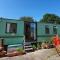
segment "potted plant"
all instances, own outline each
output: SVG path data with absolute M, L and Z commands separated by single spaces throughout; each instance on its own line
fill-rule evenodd
M 16 50 L 18 54 L 22 55 L 26 53 L 25 52 L 23 48 L 17 48 Z
M 34 44 L 32 46 L 34 52 L 36 50 L 36 46 Z
M 40 49 L 41 47 L 39 43 L 37 43 L 37 48 Z
M 16 48 L 16 51 L 12 52 L 7 54 L 8 57 L 11 57 L 21 55 L 25 54 L 25 53 L 23 49 L 24 48 Z

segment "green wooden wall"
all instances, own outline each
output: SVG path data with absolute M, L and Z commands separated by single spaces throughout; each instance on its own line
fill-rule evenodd
M 8 44 L 7 45 L 19 44 L 23 44 L 23 40 L 24 42 L 23 37 L 11 37 L 9 38 L 4 38 L 4 45 Z
M 55 34 L 53 32 L 53 26 L 57 26 L 57 33 L 60 37 L 60 25 L 56 24 L 53 24 L 41 23 L 38 22 L 37 25 L 37 42 L 49 41 L 53 40 L 52 39 Z M 45 33 L 45 25 L 48 25 L 49 27 L 49 29 L 50 33 L 48 34 Z
M 24 22 L 19 20 L 7 19 L 0 19 L 0 38 L 4 38 L 4 44 L 6 45 L 19 44 L 23 44 L 25 39 L 24 38 Z M 57 26 L 57 33 L 60 37 L 60 25 L 56 24 L 51 24 L 41 23 L 37 22 L 37 42 L 49 41 L 53 39 L 52 38 L 54 35 L 53 30 L 53 26 Z M 17 23 L 17 33 L 14 35 L 10 33 L 6 33 L 6 23 Z M 48 25 L 49 27 L 49 29 L 50 33 L 48 34 L 45 33 L 45 25 Z
M 23 40 L 24 36 L 24 22 L 22 21 L 14 20 L 10 19 L 12 20 L 8 19 L 10 20 L 6 19 L 1 20 L 0 18 L 0 37 L 4 39 L 4 43 L 5 45 L 18 44 L 23 44 L 24 38 Z M 17 33 L 13 35 L 12 33 L 6 33 L 6 23 L 17 23 Z

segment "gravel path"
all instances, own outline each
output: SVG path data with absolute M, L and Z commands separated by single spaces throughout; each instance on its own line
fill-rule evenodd
M 60 55 L 59 57 L 57 53 L 56 55 L 52 56 L 46 60 L 60 60 Z
M 43 49 L 33 52 L 25 54 L 27 55 L 20 56 L 10 57 L 0 58 L 0 60 L 60 60 L 60 56 L 58 56 L 56 50 L 54 49 Z

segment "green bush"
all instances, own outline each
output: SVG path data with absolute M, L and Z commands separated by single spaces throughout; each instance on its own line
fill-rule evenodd
M 16 48 L 16 50 L 20 52 L 24 52 L 23 48 Z
M 31 46 L 33 47 L 31 48 L 36 49 L 36 46 L 34 45 Z
M 37 44 L 37 48 L 39 49 L 40 48 L 40 44 L 38 42 Z

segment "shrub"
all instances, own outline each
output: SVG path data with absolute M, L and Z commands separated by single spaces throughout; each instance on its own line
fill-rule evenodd
M 24 52 L 23 48 L 17 48 L 15 49 L 19 52 Z
M 35 51 L 36 47 L 35 44 L 34 46 L 33 44 L 32 47 Z
M 37 43 L 37 48 L 40 49 L 41 47 L 39 43 Z

